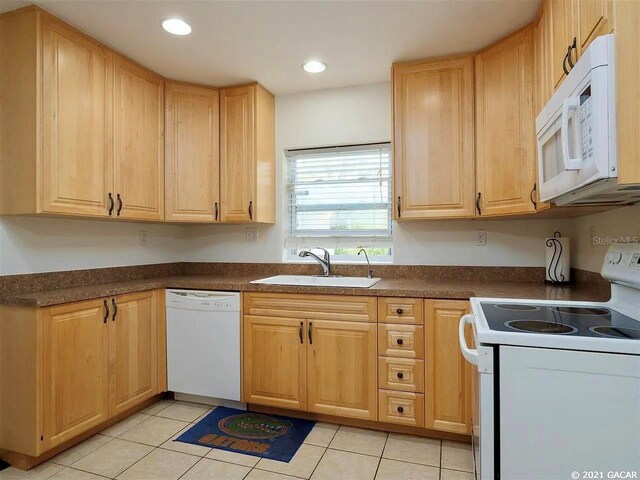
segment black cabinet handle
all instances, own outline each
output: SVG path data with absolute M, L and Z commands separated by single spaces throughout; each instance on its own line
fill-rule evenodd
M 396 343 L 399 345 L 403 345 L 403 343 L 404 343 L 402 338 L 398 338 L 400 339 L 397 339 Z
M 115 321 L 118 312 L 118 308 L 115 299 L 112 299 L 112 303 L 114 311 L 113 310 L 113 314 L 112 321 Z
M 313 343 L 312 336 L 312 322 L 310 322 L 309 325 L 308 332 L 309 344 L 311 344 Z
M 108 210 L 108 214 L 110 217 L 113 213 L 113 209 L 114 211 L 115 204 L 112 193 L 110 191 L 108 194 L 109 206 Z
M 105 314 L 103 319 L 103 323 L 107 323 L 108 318 L 110 314 L 110 312 L 107 300 L 104 300 L 103 303 L 105 311 Z
M 398 196 L 397 199 L 397 215 L 399 219 L 401 216 L 401 196 Z
M 570 69 L 573 69 L 575 65 L 573 64 L 571 56 L 572 52 L 572 50 L 576 49 L 577 51 L 577 41 L 576 37 L 574 37 L 571 45 L 569 45 L 568 50 L 567 57 L 567 61 L 570 67 Z
M 480 205 L 481 197 L 481 192 L 478 192 L 476 200 L 476 208 L 479 216 L 480 214 L 481 216 L 481 209 Z
M 302 345 L 303 341 L 303 323 L 301 320 L 299 328 L 299 336 L 300 342 Z
M 398 315 L 402 315 L 403 313 L 403 309 L 401 308 L 397 308 L 396 312 Z
M 398 372 L 397 374 L 397 378 L 399 379 L 403 379 L 404 376 L 402 372 Z
M 217 222 L 219 214 L 218 202 L 216 202 L 214 203 L 215 219 Z
M 569 73 L 569 69 L 568 71 L 566 64 L 568 53 L 567 51 L 567 54 L 565 54 L 562 65 L 563 70 L 566 75 L 570 74 Z
M 535 195 L 537 188 L 537 183 L 534 183 L 533 188 L 530 194 L 530 200 L 534 207 L 534 209 L 537 209 L 537 203 L 535 199 Z
M 118 208 L 116 214 L 119 217 L 123 207 L 123 202 L 121 197 L 119 193 L 116 195 L 118 203 Z
M 248 210 L 250 220 L 251 219 L 253 219 L 253 211 L 252 200 L 251 202 L 250 200 Z
M 404 411 L 403 407 L 399 406 L 398 408 L 397 406 L 397 412 L 399 413 L 403 413 Z

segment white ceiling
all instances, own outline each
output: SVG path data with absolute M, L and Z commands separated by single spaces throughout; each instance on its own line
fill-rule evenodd
M 434 0 L 412 1 L 198 1 L 34 0 L 41 6 L 114 48 L 164 76 L 179 80 L 222 86 L 257 80 L 274 93 L 279 94 L 388 81 L 390 65 L 394 62 L 477 50 L 533 20 L 540 0 Z M 161 19 L 177 15 L 192 25 L 193 33 L 186 37 L 175 37 L 164 32 L 159 25 Z M 326 72 L 314 76 L 303 71 L 300 64 L 313 56 L 329 64 Z M 33 2 L 20 0 L 0 0 L 0 11 L 13 9 Z

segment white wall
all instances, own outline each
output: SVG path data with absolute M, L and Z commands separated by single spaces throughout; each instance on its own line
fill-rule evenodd
M 17 217 L 1 217 L 0 222 L 0 275 L 67 270 L 146 264 L 180 261 L 181 241 L 184 231 L 178 226 L 135 223 L 126 223 L 113 221 L 51 218 Z M 140 230 L 148 231 L 148 244 L 144 246 L 140 245 Z
M 245 227 L 220 225 L 189 227 L 185 235 L 185 259 L 193 261 L 270 262 L 280 262 L 283 256 L 283 222 L 284 217 L 283 172 L 284 149 L 386 141 L 391 140 L 391 87 L 386 83 L 280 96 L 276 98 L 276 138 L 278 222 L 275 226 L 259 226 L 259 243 L 245 243 L 244 238 Z M 544 262 L 544 250 L 543 239 L 562 227 L 567 222 L 546 220 L 440 221 L 402 223 L 394 225 L 394 262 L 398 264 L 421 264 L 542 266 Z M 488 246 L 473 247 L 476 229 L 487 229 Z

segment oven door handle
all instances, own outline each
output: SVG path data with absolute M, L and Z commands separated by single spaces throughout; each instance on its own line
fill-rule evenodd
M 466 360 L 470 363 L 474 365 L 478 365 L 478 353 L 477 349 L 470 349 L 466 343 L 465 332 L 465 328 L 467 324 L 473 325 L 475 318 L 473 314 L 466 314 L 460 319 L 459 326 L 459 342 L 462 354 Z
M 563 103 L 561 118 L 561 131 L 562 153 L 563 164 L 565 171 L 578 170 L 581 168 L 582 160 L 581 155 L 575 158 L 570 158 L 569 145 L 569 113 L 578 109 L 580 105 L 580 98 L 575 96 L 566 98 Z M 580 126 L 579 123 L 576 127 L 579 133 Z

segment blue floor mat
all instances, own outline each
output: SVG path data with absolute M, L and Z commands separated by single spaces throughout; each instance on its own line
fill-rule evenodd
M 314 426 L 316 422 L 277 415 L 269 415 L 224 407 L 217 407 L 208 415 L 187 431 L 178 437 L 176 441 L 209 447 L 286 462 L 290 461 Z

